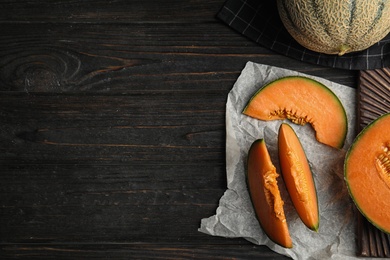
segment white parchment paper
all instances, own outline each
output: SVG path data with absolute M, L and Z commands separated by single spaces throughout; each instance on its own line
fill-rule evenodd
M 276 67 L 248 62 L 228 95 L 226 107 L 226 142 L 227 190 L 221 198 L 215 215 L 201 220 L 199 231 L 210 235 L 231 238 L 242 237 L 257 245 L 265 245 L 274 251 L 295 259 L 356 259 L 356 212 L 347 190 L 343 174 L 344 157 L 355 136 L 356 108 L 356 89 L 345 86 L 320 78 Z M 264 138 L 273 162 L 280 174 L 279 162 L 277 154 L 277 132 L 282 121 L 263 121 L 254 119 L 242 114 L 243 109 L 254 93 L 263 85 L 273 80 L 288 75 L 300 75 L 312 78 L 328 86 L 339 98 L 347 113 L 349 128 L 344 148 L 340 150 L 319 143 L 315 138 L 314 131 L 310 125 L 298 126 L 286 120 L 294 129 L 299 137 L 312 169 L 318 195 L 320 215 L 320 225 L 318 233 L 311 231 L 301 222 L 290 200 L 281 177 L 277 180 L 285 203 L 285 212 L 293 244 L 293 249 L 286 249 L 277 245 L 267 238 L 258 223 L 251 203 L 245 180 L 245 172 L 247 153 L 252 142 L 259 138 Z

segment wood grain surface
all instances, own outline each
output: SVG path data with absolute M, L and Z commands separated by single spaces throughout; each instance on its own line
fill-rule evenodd
M 251 61 L 295 70 L 327 79 L 356 88 L 358 72 L 333 69 L 311 65 L 276 54 L 239 35 L 216 19 L 215 15 L 223 4 L 221 0 L 168 1 L 158 2 L 149 0 L 135 1 L 18 1 L 0 2 L 0 259 L 96 259 L 100 258 L 127 259 L 286 259 L 263 246 L 256 246 L 243 239 L 231 239 L 208 236 L 197 231 L 201 219 L 215 214 L 219 199 L 226 189 L 225 154 L 225 104 L 228 93 L 247 61 Z

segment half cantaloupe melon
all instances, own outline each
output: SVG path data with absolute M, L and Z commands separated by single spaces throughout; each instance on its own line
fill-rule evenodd
M 291 126 L 283 122 L 279 128 L 278 143 L 279 156 L 282 175 L 286 185 L 288 192 L 296 210 L 303 223 L 312 230 L 318 231 L 319 225 L 319 212 L 316 188 L 311 170 L 305 153 L 296 133 Z
M 243 110 L 243 114 L 262 120 L 290 119 L 294 123 L 302 125 L 307 123 L 311 124 L 316 133 L 316 139 L 320 142 L 336 148 L 342 148 L 346 137 L 348 125 L 346 113 L 342 104 L 338 98 L 328 87 L 317 81 L 306 77 L 298 76 L 288 76 L 276 80 L 264 86 L 256 92 Z
M 272 162 L 265 143 L 264 139 L 260 139 L 253 142 L 249 150 L 247 164 L 247 183 L 251 199 L 257 218 L 264 232 L 271 240 L 280 245 L 287 248 L 292 248 L 292 241 L 289 232 L 283 206 L 284 205 L 277 182 L 278 174 L 275 167 Z
M 390 233 L 390 112 L 376 119 L 360 132 L 349 149 L 346 155 L 344 167 L 344 175 L 349 192 L 358 209 L 373 225 L 385 232 Z

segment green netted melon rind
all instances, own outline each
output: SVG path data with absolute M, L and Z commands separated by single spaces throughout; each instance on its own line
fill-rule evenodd
M 295 40 L 303 46 L 314 51 L 327 54 L 336 54 L 343 55 L 344 53 L 360 51 L 368 48 L 384 38 L 390 31 L 390 1 L 376 0 L 342 0 L 330 1 L 316 0 L 312 1 L 302 0 L 277 0 L 277 3 L 280 17 L 286 29 Z

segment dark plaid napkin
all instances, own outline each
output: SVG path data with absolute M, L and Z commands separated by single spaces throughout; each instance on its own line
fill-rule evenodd
M 311 51 L 303 47 L 292 38 L 284 27 L 279 17 L 275 0 L 227 0 L 217 15 L 217 17 L 238 32 L 261 45 L 281 54 L 306 62 L 335 68 L 339 68 L 353 70 L 365 70 L 381 68 L 390 66 L 390 34 L 378 43 L 364 51 L 346 54 L 342 56 L 321 54 L 316 52 Z

